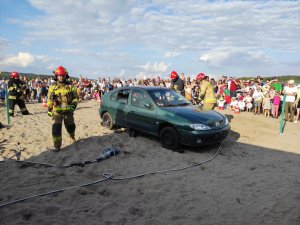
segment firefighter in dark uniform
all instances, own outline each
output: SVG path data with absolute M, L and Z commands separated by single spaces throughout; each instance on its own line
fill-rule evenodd
M 48 94 L 48 100 L 47 104 L 48 108 L 48 114 L 52 119 L 53 122 L 52 127 L 52 134 L 55 150 L 53 151 L 59 151 L 62 144 L 62 122 L 64 122 L 65 127 L 71 139 L 72 143 L 76 142 L 75 137 L 75 129 L 76 127 L 74 121 L 74 110 L 76 109 L 79 99 L 77 92 L 77 90 L 69 80 L 68 72 L 64 67 L 60 66 L 54 71 L 56 78 L 56 82 L 49 87 Z
M 8 82 L 8 87 L 9 113 L 10 116 L 14 116 L 14 109 L 16 104 L 18 105 L 23 115 L 29 115 L 29 113 L 27 109 L 24 101 L 22 97 L 22 93 L 23 93 L 22 87 L 23 83 L 22 82 L 19 78 L 19 76 L 18 72 L 13 72 L 10 74 L 10 78 Z
M 176 71 L 172 71 L 170 75 L 171 81 L 171 89 L 172 89 L 184 96 L 185 96 L 184 83 L 182 79 L 180 78 L 179 77 Z

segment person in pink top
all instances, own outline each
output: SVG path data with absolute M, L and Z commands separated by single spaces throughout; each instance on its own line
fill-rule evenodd
M 280 96 L 280 92 L 278 91 L 277 91 L 273 99 L 273 109 L 272 113 L 273 117 L 277 119 L 278 117 L 278 113 L 281 100 Z

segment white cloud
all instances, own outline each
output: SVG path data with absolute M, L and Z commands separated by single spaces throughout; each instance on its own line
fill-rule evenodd
M 164 73 L 170 68 L 171 64 L 166 64 L 163 62 L 155 62 L 152 64 L 149 62 L 148 62 L 144 65 L 140 65 L 137 67 L 144 69 L 145 72 L 154 73 Z
M 165 55 L 166 58 L 171 58 L 176 57 L 181 55 L 181 53 L 177 52 L 166 52 Z
M 254 64 L 264 64 L 269 65 L 275 62 L 270 58 L 262 51 L 256 50 L 258 51 L 251 50 L 244 48 L 217 48 L 203 54 L 199 57 L 199 60 L 204 62 L 213 67 L 222 67 L 234 65 L 249 64 L 253 65 Z
M 0 65 L 3 66 L 11 66 L 24 67 L 22 68 L 26 67 L 34 62 L 35 58 L 34 56 L 29 53 L 25 52 L 19 52 L 17 56 L 11 56 L 4 59 L 0 61 Z
M 26 52 L 19 52 L 17 55 L 13 56 L 4 56 L 0 61 L 0 66 L 7 67 L 18 67 L 25 68 L 34 64 L 35 63 L 44 64 L 50 61 L 51 60 L 48 56 L 44 55 L 34 55 L 30 53 Z
M 171 65 L 172 64 L 167 64 L 163 62 L 155 62 L 151 64 L 152 63 L 148 62 L 144 65 L 139 65 L 138 68 L 141 68 L 143 71 L 138 72 L 137 76 L 136 74 L 136 78 L 140 79 L 153 78 L 159 76 L 163 77 L 163 73 L 164 75 L 169 69 Z

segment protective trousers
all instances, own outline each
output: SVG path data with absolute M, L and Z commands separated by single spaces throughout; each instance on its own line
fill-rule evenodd
M 14 109 L 16 104 L 18 105 L 20 109 L 22 114 L 24 115 L 28 115 L 29 113 L 26 107 L 25 103 L 23 99 L 9 99 L 9 114 L 10 116 L 14 116 Z
M 53 116 L 52 121 L 53 119 L 52 130 L 52 134 L 54 146 L 56 148 L 60 148 L 62 144 L 62 122 L 64 122 L 65 127 L 71 138 L 74 139 L 75 135 L 75 131 L 76 125 L 75 127 L 73 112 L 53 112 Z
M 214 110 L 214 109 L 216 105 L 215 103 L 204 103 L 204 105 L 202 107 L 202 111 L 205 111 Z

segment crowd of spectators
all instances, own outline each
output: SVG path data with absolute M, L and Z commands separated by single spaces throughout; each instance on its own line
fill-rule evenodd
M 232 110 L 238 113 L 243 112 L 250 112 L 256 115 L 262 114 L 267 117 L 272 117 L 277 119 L 281 112 L 283 99 L 286 89 L 296 91 L 297 95 L 293 97 L 287 96 L 286 112 L 285 119 L 296 123 L 299 119 L 300 109 L 300 85 L 296 86 L 295 82 L 291 80 L 284 82 L 280 82 L 277 78 L 264 80 L 261 76 L 247 80 L 242 80 L 231 77 L 223 76 L 217 80 L 207 77 L 208 81 L 213 85 L 218 102 L 217 105 L 220 110 L 227 109 Z M 126 80 L 116 79 L 111 80 L 103 78 L 92 80 L 80 76 L 79 79 L 71 79 L 72 83 L 76 86 L 80 100 L 89 100 L 94 99 L 100 101 L 102 96 L 107 92 L 119 87 L 130 86 L 158 86 L 170 88 L 171 84 L 170 79 L 163 79 L 159 77 L 150 79 L 130 79 Z M 45 78 L 37 78 L 29 80 L 26 76 L 19 76 L 23 83 L 23 98 L 26 102 L 31 101 L 42 102 L 47 96 L 48 89 L 51 83 L 54 82 L 53 77 Z M 194 104 L 201 104 L 198 97 L 200 89 L 199 82 L 187 76 L 186 78 L 183 72 L 180 77 L 184 82 L 185 97 Z M 4 91 L 7 85 L 7 80 L 0 78 L 0 99 L 2 102 L 5 98 Z

